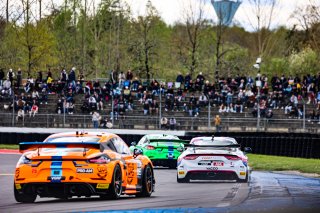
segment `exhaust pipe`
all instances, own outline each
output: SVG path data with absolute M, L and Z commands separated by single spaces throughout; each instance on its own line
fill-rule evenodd
M 36 191 L 37 194 L 42 194 L 44 189 L 42 188 L 44 187 L 38 187 Z

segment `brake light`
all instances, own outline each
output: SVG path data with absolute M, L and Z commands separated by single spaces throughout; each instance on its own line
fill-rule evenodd
M 98 156 L 100 157 L 89 159 L 88 161 L 89 163 L 100 164 L 106 164 L 110 162 L 110 158 L 109 160 L 106 156 Z
M 148 145 L 145 147 L 147 150 L 154 150 L 156 148 L 154 146 Z
M 188 155 L 183 158 L 186 160 L 194 160 L 198 158 L 198 155 Z
M 28 158 L 25 156 L 21 156 L 21 157 L 18 162 L 17 165 L 17 167 L 23 164 L 31 165 L 32 164 L 32 160 Z
M 229 160 L 236 161 L 237 160 L 241 160 L 241 158 L 237 156 L 229 155 L 225 155 L 224 157 Z

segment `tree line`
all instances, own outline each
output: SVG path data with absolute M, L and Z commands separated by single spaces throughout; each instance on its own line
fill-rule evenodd
M 174 79 L 179 71 L 183 74 L 189 73 L 194 77 L 201 71 L 207 79 L 213 80 L 217 75 L 216 71 L 218 65 L 219 76 L 250 75 L 255 75 L 257 71 L 252 67 L 257 57 L 262 57 L 261 72 L 267 75 L 282 74 L 293 75 L 317 74 L 320 70 L 320 6 L 311 1 L 304 8 L 297 8 L 291 18 L 297 21 L 293 28 L 279 27 L 271 30 L 270 25 L 265 26 L 260 24 L 251 32 L 236 24 L 230 27 L 222 26 L 203 17 L 203 4 L 185 9 L 183 20 L 172 25 L 166 24 L 162 19 L 150 0 L 146 4 L 146 13 L 135 18 L 131 14 L 131 7 L 123 0 L 101 0 L 98 5 L 92 0 L 65 0 L 59 5 L 54 5 L 53 1 L 44 5 L 45 0 L 21 0 L 20 7 L 13 7 L 9 0 L 5 1 L 5 14 L 0 14 L 0 68 L 9 69 L 22 69 L 26 75 L 35 76 L 36 72 L 50 70 L 58 75 L 61 69 L 74 67 L 83 72 L 85 76 L 93 78 L 107 78 L 111 69 L 118 72 L 130 69 L 140 78 Z M 255 11 L 256 19 L 261 20 L 260 11 Z M 276 0 L 264 0 L 265 4 L 276 3 Z M 264 1 L 251 0 L 253 6 Z M 268 18 L 270 21 L 274 14 L 270 13 Z M 48 11 L 44 15 L 43 10 Z

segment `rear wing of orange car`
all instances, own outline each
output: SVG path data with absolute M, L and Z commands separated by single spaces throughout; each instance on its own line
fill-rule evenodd
M 97 142 L 23 142 L 19 143 L 19 150 L 22 154 L 24 151 L 37 149 L 42 148 L 86 148 L 102 150 L 102 148 L 101 143 Z

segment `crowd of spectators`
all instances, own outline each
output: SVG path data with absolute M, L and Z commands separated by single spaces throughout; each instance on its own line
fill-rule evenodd
M 50 70 L 44 78 L 40 70 L 35 80 L 29 76 L 26 81 L 22 83 L 22 73 L 20 69 L 16 73 L 10 68 L 6 75 L 1 68 L 0 73 L 0 84 L 1 98 L 10 97 L 14 94 L 14 103 L 8 104 L 18 113 L 17 120 L 27 114 L 35 116 L 42 104 L 48 104 L 48 96 L 53 94 L 59 96 L 55 112 L 70 114 L 80 112 L 93 114 L 98 112 L 109 115 L 111 119 L 117 119 L 139 108 L 143 109 L 141 114 L 147 116 L 158 115 L 160 106 L 159 102 L 162 98 L 164 104 L 163 109 L 168 112 L 185 112 L 185 116 L 196 117 L 208 106 L 216 108 L 220 114 L 250 112 L 254 116 L 258 116 L 259 110 L 261 117 L 272 118 L 274 109 L 282 109 L 284 114 L 290 117 L 303 118 L 303 104 L 315 105 L 313 112 L 307 115 L 312 119 L 319 119 L 320 109 L 320 74 L 316 75 L 296 76 L 272 76 L 270 82 L 265 74 L 254 78 L 237 75 L 232 77 L 220 78 L 218 82 L 209 82 L 201 72 L 194 78 L 188 73 L 184 76 L 180 72 L 174 81 L 167 83 L 153 79 L 148 83 L 137 78 L 131 70 L 118 73 L 114 70 L 110 71 L 108 80 L 102 81 L 85 79 L 83 72 L 76 76 L 76 68 L 74 67 L 68 72 L 63 68 L 58 78 L 54 78 Z M 79 109 L 75 107 L 75 95 L 83 96 L 83 100 Z M 256 80 L 261 80 L 261 88 L 256 86 Z M 13 93 L 17 88 L 24 91 L 19 93 Z M 177 124 L 171 124 L 167 121 L 169 127 Z M 113 112 L 108 106 L 113 107 Z

